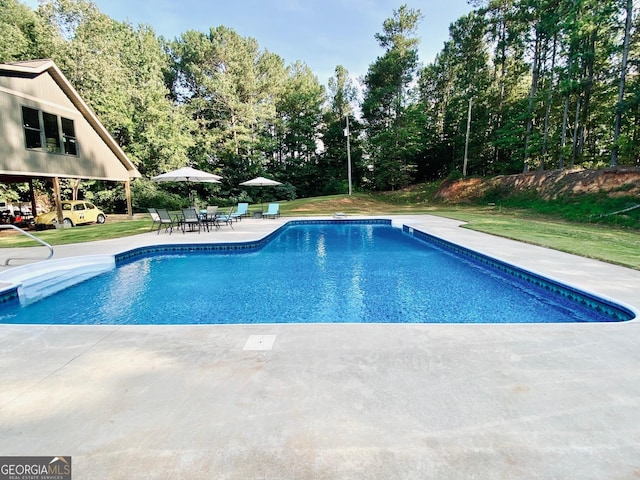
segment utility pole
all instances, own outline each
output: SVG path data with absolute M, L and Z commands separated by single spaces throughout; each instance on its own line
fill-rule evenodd
M 348 171 L 348 195 L 352 195 L 352 182 L 351 165 L 350 146 L 350 142 L 349 119 L 347 113 L 345 117 L 346 119 L 346 127 L 344 131 L 344 135 L 346 136 L 347 142 L 347 149 Z

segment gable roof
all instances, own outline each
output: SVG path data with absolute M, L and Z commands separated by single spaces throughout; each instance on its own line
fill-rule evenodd
M 44 73 L 48 73 L 54 81 L 69 99 L 119 161 L 128 173 L 130 178 L 139 178 L 141 175 L 135 166 L 99 120 L 93 111 L 82 98 L 62 72 L 52 60 L 48 59 L 41 59 L 37 60 L 32 60 L 0 64 L 0 76 L 14 75 L 18 75 L 31 78 L 35 78 Z

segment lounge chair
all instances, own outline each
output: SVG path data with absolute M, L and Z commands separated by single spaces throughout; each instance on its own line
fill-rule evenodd
M 183 233 L 185 233 L 187 227 L 191 231 L 195 231 L 196 226 L 199 234 L 203 226 L 208 229 L 208 225 L 205 223 L 203 223 L 197 211 L 193 208 L 187 208 L 182 210 L 183 216 L 181 223 Z
M 219 228 L 223 223 L 229 225 L 233 230 L 233 222 L 234 220 L 232 215 L 233 213 L 234 208 L 233 205 L 230 209 L 228 214 L 218 214 L 215 219 L 216 225 Z
M 158 227 L 158 233 L 163 224 L 165 227 L 165 233 L 167 230 L 171 234 L 174 227 L 178 227 L 179 225 L 177 221 L 170 216 L 169 212 L 165 209 L 156 209 L 156 212 L 159 218 L 160 225 Z
M 279 209 L 279 204 L 277 203 L 269 203 L 267 211 L 262 214 L 262 217 L 265 218 L 269 217 L 270 218 L 274 218 L 274 219 L 280 216 Z
M 238 203 L 236 210 L 236 211 L 231 214 L 232 218 L 237 221 L 242 219 L 243 216 L 247 216 L 250 214 L 249 209 L 249 204 L 247 203 Z

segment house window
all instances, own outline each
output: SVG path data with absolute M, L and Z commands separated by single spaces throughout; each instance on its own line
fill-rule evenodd
M 23 124 L 25 135 L 26 148 L 43 150 L 49 153 L 63 153 L 67 155 L 78 156 L 78 147 L 74 124 L 73 120 L 38 110 L 22 106 L 23 118 Z
M 50 153 L 61 153 L 61 149 L 60 134 L 58 126 L 58 118 L 54 115 L 47 113 L 43 113 L 44 127 L 46 143 L 46 151 Z
M 64 149 L 64 153 L 70 155 L 78 155 L 77 142 L 75 134 L 74 121 L 66 118 L 61 118 L 62 129 L 63 135 Z
M 39 111 L 37 110 L 26 107 L 22 107 L 23 117 L 23 124 L 25 133 L 26 147 L 32 149 L 42 147 L 40 127 Z

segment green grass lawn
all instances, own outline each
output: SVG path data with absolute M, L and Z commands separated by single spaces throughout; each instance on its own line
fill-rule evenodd
M 574 254 L 640 270 L 640 232 L 636 230 L 622 229 L 582 223 L 578 224 L 540 218 L 539 216 L 528 216 L 520 212 L 504 212 L 498 213 L 480 209 L 463 208 L 452 210 L 438 210 L 438 215 L 468 222 L 464 227 L 470 229 Z
M 465 221 L 467 228 L 604 261 L 640 270 L 640 231 L 580 223 L 569 223 L 521 210 L 489 207 L 459 206 L 455 207 L 423 204 L 392 204 L 377 196 L 360 194 L 350 196 L 340 195 L 303 199 L 281 203 L 282 216 L 330 215 L 336 212 L 364 215 L 389 214 L 431 214 Z M 120 237 L 148 232 L 152 221 L 148 218 L 129 220 L 117 220 L 110 217 L 106 224 L 81 226 L 68 229 L 30 232 L 52 245 L 86 242 Z M 34 241 L 7 231 L 0 231 L 0 248 L 31 246 L 38 245 Z
M 59 229 L 51 229 L 40 231 L 30 231 L 28 232 L 53 246 L 57 245 L 88 242 L 116 238 L 149 232 L 151 221 L 149 217 L 147 218 L 141 219 L 112 221 L 108 220 L 105 224 L 82 225 L 71 228 Z M 0 230 L 0 248 L 35 246 L 39 244 L 25 236 L 19 234 L 12 230 Z

